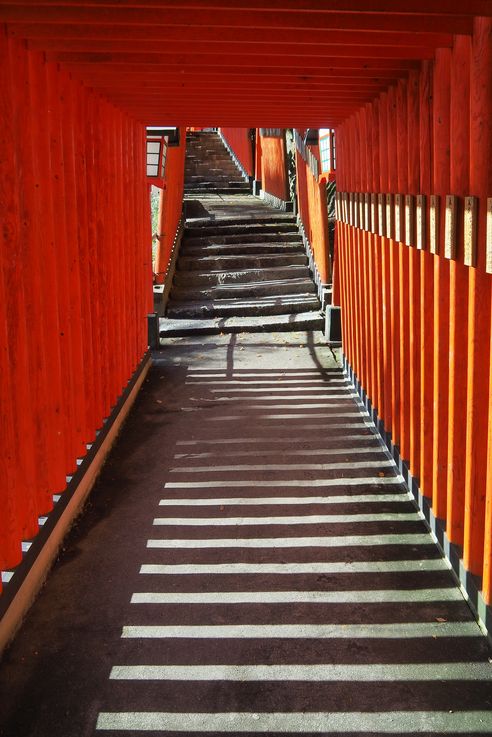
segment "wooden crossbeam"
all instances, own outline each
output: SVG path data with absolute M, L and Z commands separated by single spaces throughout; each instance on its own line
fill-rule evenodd
M 192 10 L 181 5 L 173 7 L 172 13 L 166 11 L 164 6 L 148 7 L 148 3 L 142 7 L 117 6 L 57 5 L 42 4 L 7 4 L 0 6 L 0 20 L 9 23 L 74 24 L 149 26 L 192 26 L 197 27 L 274 29 L 283 28 L 293 29 L 330 30 L 346 29 L 379 31 L 436 32 L 436 15 L 419 12 L 410 13 L 372 12 L 320 12 L 292 10 L 288 12 L 277 10 L 265 10 L 253 13 L 251 6 L 246 9 L 234 7 L 205 9 L 201 6 Z M 445 14 L 441 12 L 438 16 L 438 26 L 441 33 L 472 34 L 473 16 L 462 11 L 458 14 Z
M 321 15 L 338 14 L 343 11 L 367 15 L 376 13 L 426 15 L 458 15 L 471 16 L 478 15 L 491 16 L 492 12 L 489 0 L 469 0 L 465 3 L 460 0 L 399 0 L 396 10 L 394 0 L 319 0 L 156 0 L 118 0 L 117 8 L 147 8 L 173 10 L 211 10 L 224 13 L 233 10 L 286 13 L 296 12 L 317 13 Z M 112 8 L 116 7 L 116 2 L 87 2 L 87 0 L 47 0 L 43 3 L 38 0 L 10 0 L 10 5 L 28 8 L 40 5 L 47 7 L 101 7 Z
M 66 41 L 70 40 L 89 41 L 102 40 L 106 42 L 119 40 L 132 41 L 178 41 L 186 43 L 238 41 L 236 29 L 208 27 L 148 25 L 144 26 L 121 25 L 67 24 L 45 23 L 16 23 L 8 27 L 8 34 L 19 38 L 35 39 Z M 373 31 L 339 29 L 327 36 L 327 29 L 300 29 L 278 28 L 270 29 L 268 35 L 259 33 L 257 29 L 242 28 L 240 42 L 243 44 L 252 42 L 273 45 L 287 43 L 294 46 L 306 44 L 355 45 L 449 47 L 453 44 L 452 34 L 439 32 Z M 50 48 L 47 44 L 44 48 Z
M 210 57 L 228 55 L 235 64 L 237 57 L 246 57 L 250 63 L 253 56 L 276 57 L 288 57 L 300 63 L 304 60 L 311 61 L 318 58 L 369 59 L 405 59 L 410 60 L 433 59 L 436 47 L 428 46 L 381 45 L 299 44 L 293 47 L 289 44 L 244 43 L 238 42 L 195 42 L 190 50 L 195 54 Z M 128 42 L 124 40 L 116 41 L 82 41 L 62 39 L 41 39 L 29 41 L 29 49 L 46 50 L 60 55 L 65 54 L 84 54 L 99 53 L 120 55 L 128 52 Z M 149 41 L 131 41 L 131 55 L 153 53 L 160 54 L 165 49 L 166 55 L 171 54 L 181 55 L 185 52 L 181 41 L 164 41 L 159 40 Z

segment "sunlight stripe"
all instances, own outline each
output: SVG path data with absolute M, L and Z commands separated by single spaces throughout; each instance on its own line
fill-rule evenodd
M 426 560 L 342 562 L 280 563 L 256 563 L 252 564 L 240 563 L 210 564 L 143 564 L 140 569 L 140 574 L 175 575 L 209 575 L 224 574 L 228 575 L 249 574 L 261 575 L 270 574 L 292 575 L 297 574 L 331 574 L 368 573 L 372 574 L 435 571 L 449 571 L 449 566 L 444 559 L 426 559 Z
M 186 481 L 180 482 L 165 482 L 164 489 L 177 488 L 220 488 L 225 487 L 229 488 L 242 487 L 277 487 L 281 488 L 302 486 L 307 487 L 319 487 L 383 485 L 397 485 L 403 483 L 403 478 L 400 474 L 395 476 L 375 477 L 348 477 L 332 479 L 266 480 L 232 480 L 202 481 L 190 482 Z
M 357 494 L 351 495 L 325 496 L 287 497 L 242 497 L 190 498 L 182 499 L 177 497 L 160 499 L 159 506 L 230 506 L 237 506 L 292 505 L 329 504 L 388 503 L 404 503 L 410 501 L 412 497 L 405 491 L 399 494 L 387 493 L 361 495 Z
M 461 662 L 439 663 L 410 664 L 405 663 L 389 664 L 374 663 L 368 664 L 281 664 L 265 665 L 251 664 L 229 665 L 217 664 L 205 665 L 115 665 L 112 669 L 109 677 L 113 680 L 213 681 L 236 681 L 240 682 L 271 681 L 335 682 L 333 681 L 354 682 L 443 681 L 492 681 L 492 664 L 488 662 Z
M 288 456 L 332 456 L 352 454 L 361 454 L 382 453 L 386 452 L 374 436 L 366 435 L 362 435 L 357 437 L 351 436 L 357 443 L 363 440 L 369 440 L 370 444 L 360 446 L 356 443 L 351 447 L 344 447 L 324 449 L 308 449 L 298 450 L 288 449 Z M 214 452 L 188 453 L 180 453 L 174 455 L 174 459 L 184 459 L 195 460 L 207 458 L 223 458 L 223 454 L 218 450 Z M 256 457 L 269 456 L 277 452 L 277 449 L 264 450 L 238 451 L 230 453 L 230 456 L 235 458 L 242 457 Z
M 153 525 L 158 526 L 228 526 L 232 525 L 239 526 L 291 525 L 318 524 L 331 524 L 385 522 L 415 522 L 424 518 L 420 513 L 415 512 L 401 513 L 374 513 L 368 514 L 346 514 L 262 517 L 187 517 L 183 518 L 175 517 L 164 518 L 160 517 L 153 520 Z
M 418 589 L 335 591 L 240 591 L 196 592 L 156 592 L 134 593 L 131 599 L 131 603 L 136 604 L 264 604 L 307 603 L 311 604 L 384 603 L 463 601 L 463 597 L 458 587 Z
M 363 625 L 355 624 L 275 624 L 257 625 L 253 624 L 227 625 L 170 625 L 124 626 L 122 632 L 122 638 L 162 639 L 164 638 L 179 639 L 187 638 L 198 639 L 277 639 L 281 638 L 300 639 L 406 639 L 446 637 L 483 637 L 481 630 L 473 620 L 466 622 L 448 622 L 444 623 L 432 622 L 377 624 Z
M 492 730 L 492 711 L 452 711 L 427 711 L 347 712 L 316 712 L 256 713 L 236 712 L 216 713 L 144 712 L 99 712 L 96 729 L 113 731 L 117 730 L 138 732 L 142 731 L 200 733 L 262 733 L 266 734 L 281 733 L 303 733 L 338 734 L 342 733 L 403 734 L 427 733 L 446 734 L 490 734 Z
M 336 547 L 366 547 L 388 545 L 428 545 L 433 544 L 429 533 L 422 534 L 395 534 L 383 535 L 379 534 L 356 536 L 341 536 L 270 538 L 217 538 L 197 539 L 193 538 L 179 539 L 174 538 L 158 539 L 151 539 L 147 541 L 147 548 L 158 549 L 217 549 L 221 548 L 242 549 L 269 549 L 315 547 L 331 548 Z
M 321 463 L 295 463 L 269 464 L 255 465 L 251 464 L 223 465 L 174 467 L 169 470 L 174 473 L 194 473 L 258 471 L 294 471 L 315 470 L 319 471 L 342 470 L 373 468 L 396 468 L 395 464 L 393 460 L 367 460 L 362 461 Z
M 263 446 L 267 444 L 295 445 L 296 446 L 300 443 L 306 443 L 306 436 L 291 436 L 284 438 L 271 437 L 267 438 L 252 436 L 251 437 L 210 439 L 210 438 L 187 440 L 177 440 L 176 445 L 181 446 L 214 445 L 233 445 L 260 444 Z M 372 439 L 377 439 L 378 437 L 374 431 L 374 426 L 372 422 L 368 421 L 364 421 L 364 426 L 368 431 L 361 434 L 352 434 L 344 436 L 343 440 Z M 350 429 L 354 427 L 354 423 L 347 423 L 336 425 L 330 425 L 330 429 Z M 324 442 L 329 444 L 329 439 L 317 438 L 311 442 L 317 444 Z

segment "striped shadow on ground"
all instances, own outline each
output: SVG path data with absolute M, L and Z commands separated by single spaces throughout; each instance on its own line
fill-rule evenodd
M 165 478 L 154 518 L 149 520 L 149 534 L 139 553 L 140 590 L 131 595 L 131 609 L 121 634 L 121 652 L 115 654 L 109 678 L 109 690 L 97 719 L 97 732 L 163 735 L 279 734 L 410 735 L 492 735 L 492 669 L 486 645 L 445 562 L 434 549 L 432 539 L 366 415 L 362 414 L 341 371 L 229 371 L 215 369 L 189 372 L 183 411 L 172 465 Z M 286 412 L 275 412 L 273 400 L 285 403 Z

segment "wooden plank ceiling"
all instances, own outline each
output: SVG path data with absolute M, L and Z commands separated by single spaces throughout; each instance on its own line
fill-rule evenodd
M 492 15 L 492 0 L 306 0 L 40 0 L 12 0 L 0 6 L 0 18 L 10 35 L 26 40 L 29 48 L 44 51 L 48 60 L 56 62 L 134 116 L 148 124 L 211 126 L 292 127 L 330 127 L 335 125 L 424 60 L 433 58 L 436 47 L 452 47 L 453 34 L 471 34 L 474 15 Z

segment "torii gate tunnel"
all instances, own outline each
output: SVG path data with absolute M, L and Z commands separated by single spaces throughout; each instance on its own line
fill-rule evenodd
M 22 561 L 22 541 L 37 539 L 40 517 L 51 517 L 74 485 L 90 484 L 90 462 L 101 452 L 123 407 L 142 380 L 148 363 L 147 315 L 153 311 L 150 211 L 145 153 L 146 125 L 180 127 L 180 146 L 168 149 L 161 206 L 162 233 L 154 271 L 165 274 L 181 214 L 186 127 L 218 127 L 245 171 L 275 201 L 289 200 L 284 137 L 270 131 L 297 130 L 297 194 L 301 216 L 321 284 L 330 283 L 333 265 L 333 302 L 341 308 L 343 354 L 347 369 L 401 467 L 439 541 L 468 591 L 482 621 L 490 627 L 492 592 L 492 382 L 491 366 L 492 234 L 492 3 L 488 0 L 214 0 L 97 0 L 14 0 L 0 5 L 0 185 L 2 250 L 0 264 L 0 383 L 2 435 L 0 503 L 0 571 L 14 570 Z M 337 221 L 335 258 L 331 265 L 327 245 L 327 218 L 318 147 L 301 143 L 307 128 L 334 128 L 337 145 Z M 250 130 L 257 129 L 253 156 Z

